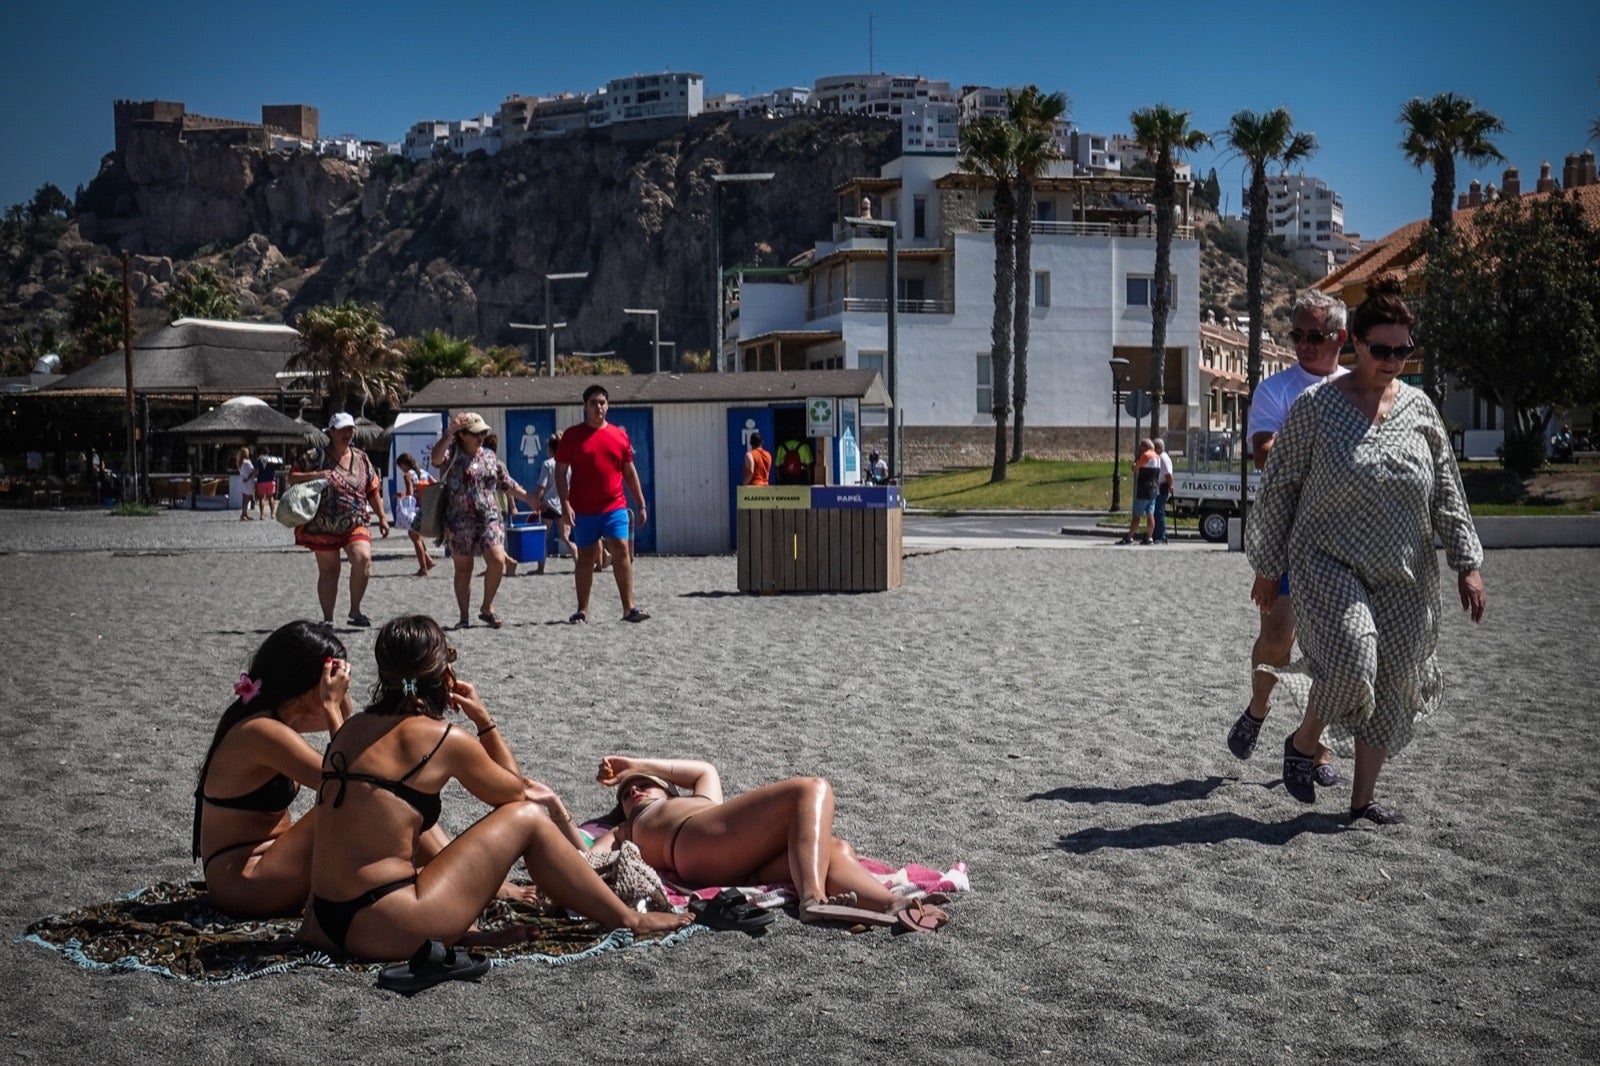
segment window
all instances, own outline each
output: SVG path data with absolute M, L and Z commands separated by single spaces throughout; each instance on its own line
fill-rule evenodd
M 926 238 L 926 196 L 915 196 L 913 210 L 913 238 Z
M 979 353 L 976 358 L 976 403 L 977 413 L 981 415 L 993 415 L 992 370 L 992 356 L 988 353 Z
M 1046 308 L 1050 306 L 1050 273 L 1046 271 L 1034 271 L 1033 306 L 1041 308 Z
M 1153 277 L 1138 275 L 1128 275 L 1126 279 L 1126 302 L 1129 307 L 1138 306 L 1147 307 L 1152 305 L 1153 289 Z M 1176 279 L 1172 278 L 1169 282 L 1167 294 L 1169 307 L 1175 305 Z

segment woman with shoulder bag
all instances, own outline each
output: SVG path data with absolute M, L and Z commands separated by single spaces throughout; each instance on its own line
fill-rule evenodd
M 329 443 L 319 466 L 305 463 L 287 476 L 291 485 L 319 478 L 328 480 L 316 517 L 295 530 L 296 543 L 314 552 L 318 568 L 317 590 L 324 625 L 331 626 L 337 599 L 342 551 L 350 562 L 350 626 L 369 627 L 372 621 L 361 612 L 361 605 L 371 574 L 371 535 L 367 525 L 369 509 L 376 516 L 382 537 L 388 537 L 390 524 L 383 507 L 378 478 L 369 457 L 361 450 L 352 446 L 355 429 L 354 417 L 342 411 L 332 415 L 328 428 Z

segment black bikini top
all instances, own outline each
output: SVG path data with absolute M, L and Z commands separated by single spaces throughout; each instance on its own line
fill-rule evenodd
M 343 752 L 331 752 L 328 757 L 329 769 L 322 771 L 322 785 L 318 790 L 318 805 L 323 801 L 323 790 L 330 781 L 339 780 L 340 785 L 331 805 L 336 809 L 342 805 L 348 782 L 361 782 L 390 792 L 412 806 L 423 819 L 418 832 L 425 832 L 438 822 L 442 807 L 439 793 L 425 793 L 403 783 L 421 770 L 439 749 L 450 732 L 451 726 L 448 722 L 436 746 L 409 771 L 396 781 L 361 772 L 350 771 Z
M 300 787 L 294 780 L 283 774 L 279 773 L 257 788 L 246 794 L 235 797 L 214 797 L 203 793 L 202 786 L 196 787 L 192 850 L 195 858 L 199 858 L 199 846 L 203 803 L 227 809 L 264 813 L 280 814 L 288 809 L 297 795 Z

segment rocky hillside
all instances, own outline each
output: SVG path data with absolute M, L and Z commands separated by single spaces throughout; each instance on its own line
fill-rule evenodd
M 140 330 L 161 321 L 163 301 L 176 274 L 191 262 L 211 265 L 234 291 L 247 318 L 287 322 L 307 306 L 349 298 L 376 305 L 400 336 L 436 329 L 485 345 L 531 343 L 534 335 L 509 329 L 509 323 L 543 321 L 543 273 L 588 270 L 586 282 L 555 286 L 557 316 L 570 324 L 561 346 L 584 350 L 622 348 L 642 360 L 647 340 L 622 307 L 660 308 L 662 336 L 687 351 L 709 347 L 708 246 L 711 174 L 772 170 L 776 181 L 725 191 L 722 214 L 727 261 L 778 266 L 807 249 L 834 222 L 834 187 L 849 177 L 872 174 L 898 150 L 898 127 L 851 116 L 808 116 L 775 121 L 703 119 L 655 138 L 621 139 L 604 131 L 521 145 L 492 157 L 446 158 L 415 165 L 394 157 L 369 166 L 320 157 L 176 140 L 151 131 L 134 130 L 122 158 L 113 153 L 80 198 L 75 219 L 7 227 L 0 243 L 0 343 L 9 344 L 51 322 L 65 334 L 70 292 L 84 274 L 97 268 L 120 275 L 120 248 L 132 253 L 131 283 Z M 1212 228 L 1202 239 L 1202 307 L 1233 315 L 1243 311 L 1244 268 L 1227 234 Z M 1269 263 L 1267 307 L 1280 310 L 1305 279 Z
M 832 188 L 849 177 L 871 174 L 897 151 L 898 127 L 845 115 L 760 122 L 698 121 L 659 139 L 626 140 L 599 133 L 525 144 L 491 157 L 448 158 L 417 164 L 389 158 L 369 167 L 315 156 L 185 143 L 138 133 L 122 159 L 112 155 L 80 201 L 78 215 L 49 249 L 17 236 L 0 247 L 0 332 L 13 332 L 52 313 L 64 322 L 71 286 L 89 269 L 121 270 L 112 247 L 133 251 L 132 289 L 140 309 L 158 312 L 175 272 L 191 261 L 214 265 L 237 292 L 248 318 L 290 321 L 305 306 L 347 298 L 375 304 L 400 336 L 435 328 L 485 344 L 528 343 L 531 335 L 507 329 L 509 321 L 543 321 L 543 273 L 589 270 L 585 283 L 556 286 L 558 315 L 571 325 L 561 342 L 581 350 L 612 347 L 625 332 L 639 340 L 622 307 L 660 308 L 662 335 L 686 349 L 709 347 L 709 214 L 713 173 L 771 170 L 776 180 L 723 193 L 722 221 L 728 262 L 783 264 L 830 230 L 835 210 Z
M 1213 220 L 1197 227 L 1201 254 L 1201 313 L 1212 309 L 1219 321 L 1226 317 L 1241 317 L 1247 315 L 1245 243 L 1242 235 Z M 1263 299 L 1266 331 L 1280 343 L 1287 345 L 1291 305 L 1296 294 L 1317 281 L 1289 260 L 1270 251 L 1263 264 Z

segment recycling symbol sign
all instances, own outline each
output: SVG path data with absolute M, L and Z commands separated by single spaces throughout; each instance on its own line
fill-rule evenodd
M 832 437 L 835 432 L 835 402 L 834 398 L 818 397 L 807 399 L 808 435 L 815 437 L 819 436 Z

